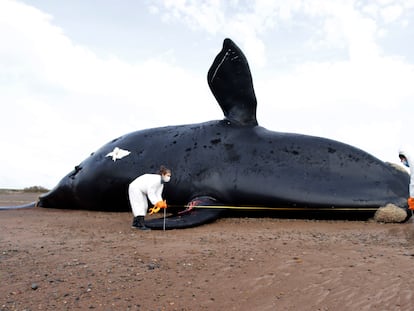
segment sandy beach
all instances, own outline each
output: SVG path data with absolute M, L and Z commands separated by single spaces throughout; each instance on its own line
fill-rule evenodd
M 369 221 L 321 220 L 231 217 L 221 219 L 213 223 L 191 229 L 144 232 L 130 228 L 132 216 L 128 213 L 112 213 L 36 208 L 0 211 L 0 310 L 239 310 L 412 310 L 414 297 L 413 267 L 414 263 L 414 224 L 412 220 L 402 224 L 385 224 Z M 36 200 L 37 194 L 20 192 L 0 193 L 0 205 L 23 204 Z

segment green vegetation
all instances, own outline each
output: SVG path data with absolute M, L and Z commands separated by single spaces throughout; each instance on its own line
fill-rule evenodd
M 25 188 L 22 190 L 25 192 L 42 193 L 50 191 L 49 190 L 41 186 L 33 186 Z
M 30 186 L 32 187 L 27 187 L 23 189 L 0 189 L 0 194 L 4 194 L 16 192 L 36 193 L 44 193 L 49 191 L 49 190 L 41 186 Z

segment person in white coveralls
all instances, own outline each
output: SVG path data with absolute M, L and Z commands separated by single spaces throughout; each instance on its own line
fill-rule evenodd
M 400 149 L 399 152 L 399 157 L 401 161 L 404 165 L 410 169 L 410 179 L 409 192 L 408 205 L 410 210 L 414 210 L 414 165 L 413 158 L 412 160 L 410 153 L 409 155 L 406 149 Z
M 130 203 L 134 217 L 133 220 L 132 227 L 143 230 L 149 230 L 151 229 L 145 226 L 144 217 L 146 216 L 148 207 L 148 200 L 154 205 L 153 209 L 157 210 L 167 207 L 166 201 L 162 199 L 162 193 L 165 183 L 169 182 L 171 177 L 171 170 L 163 166 L 161 166 L 158 174 L 145 174 L 138 177 L 130 183 L 128 191 Z

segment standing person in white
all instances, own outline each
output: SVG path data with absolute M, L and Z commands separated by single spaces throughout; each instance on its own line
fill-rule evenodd
M 410 210 L 414 210 L 414 163 L 412 157 L 411 159 L 411 154 L 408 153 L 406 148 L 399 150 L 399 157 L 402 163 L 410 169 L 410 179 L 409 192 L 408 205 Z
M 148 200 L 153 204 L 155 208 L 166 208 L 167 206 L 166 201 L 163 201 L 162 197 L 162 193 L 165 183 L 169 182 L 171 177 L 171 170 L 161 166 L 158 174 L 145 174 L 138 177 L 130 183 L 128 191 L 130 203 L 134 217 L 132 225 L 133 228 L 137 228 L 143 230 L 149 230 L 151 229 L 145 226 L 144 218 L 147 213 L 148 205 Z

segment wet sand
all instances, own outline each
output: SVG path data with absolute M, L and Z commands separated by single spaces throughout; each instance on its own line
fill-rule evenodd
M 372 221 L 304 220 L 269 218 L 225 218 L 204 226 L 182 230 L 144 232 L 130 228 L 132 215 L 128 213 L 112 213 L 34 208 L 0 211 L 0 310 L 257 310 L 413 310 L 414 292 L 413 268 L 414 262 L 414 224 L 412 220 L 402 224 L 383 224 Z M 35 200 L 38 194 L 17 192 L 0 194 L 0 205 L 23 204 Z

